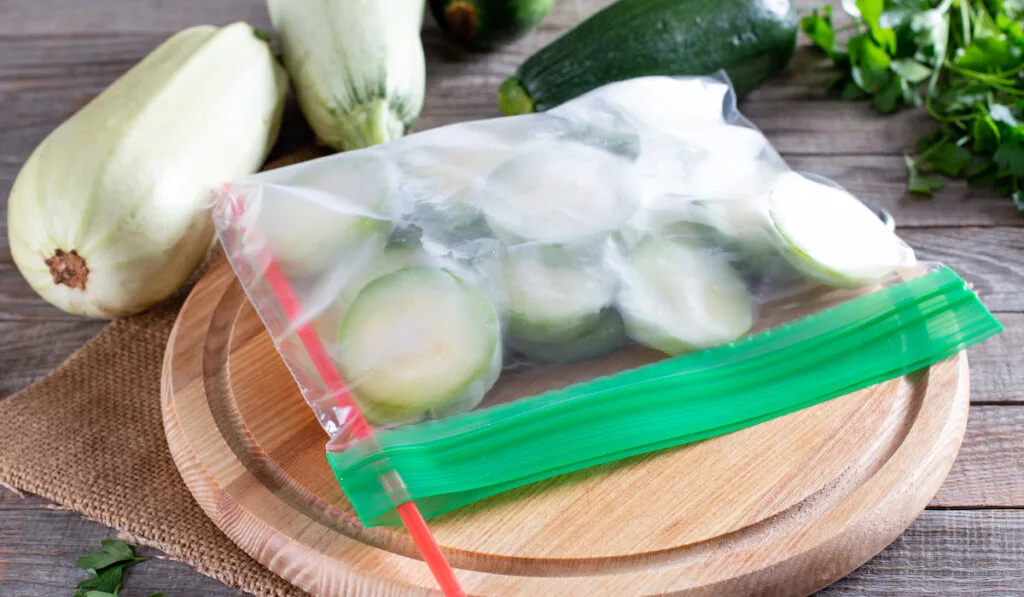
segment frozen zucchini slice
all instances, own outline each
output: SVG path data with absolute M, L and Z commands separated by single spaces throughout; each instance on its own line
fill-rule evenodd
M 502 272 L 505 300 L 504 309 L 508 336 L 518 340 L 544 342 L 556 342 L 576 338 L 594 328 L 603 310 L 614 301 L 614 277 L 591 258 L 552 247 L 539 247 L 522 246 L 510 249 L 502 258 Z
M 632 177 L 629 161 L 605 151 L 575 142 L 565 142 L 541 147 L 522 153 L 498 167 L 481 190 L 479 202 L 488 224 L 498 237 L 510 243 L 525 241 L 555 244 L 567 244 L 588 242 L 619 229 L 633 214 L 637 207 L 634 195 L 636 185 Z
M 778 178 L 769 193 L 769 212 L 777 244 L 788 261 L 803 274 L 825 285 L 841 287 L 860 287 L 879 280 L 898 266 L 913 263 L 912 251 L 866 206 L 846 191 L 811 180 L 796 173 L 787 173 Z
M 629 336 L 644 345 L 672 355 L 726 343 L 745 335 L 753 324 L 753 305 L 749 291 L 740 276 L 723 257 L 709 251 L 653 236 L 643 240 L 629 256 L 622 272 L 622 286 L 618 298 L 618 306 Z
M 422 230 L 425 238 L 449 245 L 455 245 L 490 234 L 479 207 L 473 203 L 474 196 L 495 169 L 514 154 L 515 149 L 496 137 L 481 135 L 468 135 L 456 144 L 423 145 L 404 152 L 399 156 L 397 163 L 403 177 L 400 185 L 405 203 L 402 207 L 404 221 Z
M 460 394 L 454 397 L 444 405 L 426 410 L 418 406 L 394 406 L 359 400 L 361 412 L 370 423 L 380 426 L 393 426 L 416 423 L 428 419 L 437 419 L 471 410 L 479 404 L 486 393 L 496 382 L 502 370 L 503 360 L 503 351 L 500 342 L 496 347 L 487 373 L 468 387 Z
M 462 410 L 476 404 L 495 380 L 495 361 L 500 362 L 500 332 L 497 312 L 485 294 L 447 271 L 429 267 L 411 267 L 377 278 L 361 291 L 345 316 L 340 328 L 336 353 L 339 364 L 360 405 L 374 423 L 383 423 L 384 413 L 406 419 Z
M 386 215 L 386 205 L 393 182 L 391 170 L 380 157 L 370 156 L 320 163 L 305 164 L 296 168 L 295 174 L 263 185 L 256 229 L 263 237 L 272 256 L 291 274 L 310 275 L 350 262 L 352 251 L 381 250 L 393 226 Z
M 620 349 L 628 341 L 621 316 L 612 307 L 603 311 L 596 322 L 594 328 L 575 338 L 559 341 L 528 340 L 509 336 L 506 341 L 510 348 L 535 361 L 550 363 L 568 363 L 595 359 Z

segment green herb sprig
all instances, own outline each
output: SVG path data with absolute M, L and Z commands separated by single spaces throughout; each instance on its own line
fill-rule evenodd
M 86 571 L 91 576 L 77 584 L 78 591 L 72 597 L 117 597 L 122 586 L 124 569 L 147 559 L 142 557 L 136 557 L 131 546 L 123 541 L 119 540 L 101 540 L 101 550 L 87 553 L 76 560 L 76 565 Z M 164 597 L 164 594 L 153 594 L 148 597 Z
M 852 21 L 843 27 L 834 27 L 831 6 L 816 9 L 801 20 L 801 27 L 812 43 L 826 53 L 842 73 L 833 85 L 845 100 L 868 99 L 876 111 L 887 114 L 901 108 L 923 106 L 939 124 L 936 129 L 922 136 L 916 143 L 917 157 L 905 156 L 909 192 L 929 196 L 943 187 L 942 181 L 929 172 L 967 180 L 969 186 L 988 187 L 1012 198 L 1020 211 L 1024 209 L 1024 0 L 843 0 L 843 8 Z M 849 32 L 845 44 L 839 39 Z

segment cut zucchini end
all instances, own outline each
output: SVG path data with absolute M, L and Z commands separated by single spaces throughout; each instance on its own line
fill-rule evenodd
M 796 173 L 788 173 L 780 177 L 769 193 L 769 210 L 776 242 L 783 254 L 793 267 L 812 279 L 825 285 L 848 288 L 862 287 L 879 280 L 905 261 L 908 251 L 903 243 L 869 208 L 845 191 L 810 180 Z
M 502 113 L 508 116 L 531 113 L 535 112 L 535 107 L 533 99 L 515 77 L 509 77 L 500 85 L 498 93 L 499 105 Z

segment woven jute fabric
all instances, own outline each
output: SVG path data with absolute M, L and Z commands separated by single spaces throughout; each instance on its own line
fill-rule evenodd
M 112 322 L 45 379 L 0 402 L 0 482 L 70 507 L 88 518 L 117 529 L 167 553 L 171 558 L 187 562 L 204 574 L 257 596 L 298 596 L 307 594 L 288 584 L 241 551 L 206 517 L 183 483 L 170 454 L 163 431 L 160 401 L 161 367 L 168 336 L 184 297 L 182 293 L 144 314 Z

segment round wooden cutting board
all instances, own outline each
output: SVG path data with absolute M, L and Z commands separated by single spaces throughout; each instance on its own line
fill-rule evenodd
M 951 467 L 965 430 L 969 396 L 967 358 L 962 354 L 927 369 L 730 435 L 549 480 L 503 494 L 430 521 L 430 525 L 470 595 L 574 596 L 808 594 L 846 575 L 890 544 L 931 500 Z M 363 529 L 332 475 L 324 456 L 325 437 L 226 262 L 221 262 L 199 283 L 181 312 L 168 344 L 163 371 L 163 411 L 169 446 L 185 481 L 205 511 L 226 534 L 254 558 L 294 584 L 318 596 L 358 595 L 389 596 L 437 594 L 434 581 L 402 528 Z

